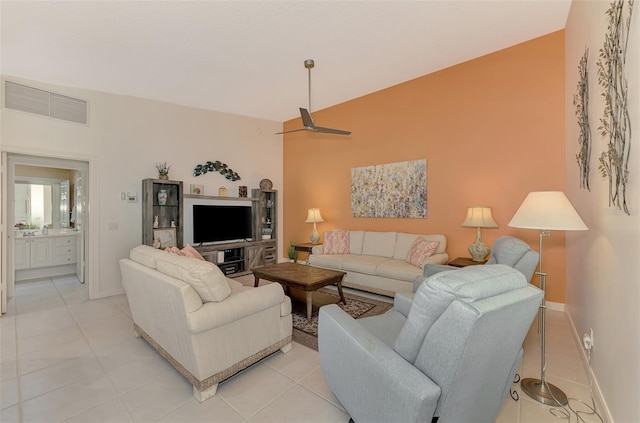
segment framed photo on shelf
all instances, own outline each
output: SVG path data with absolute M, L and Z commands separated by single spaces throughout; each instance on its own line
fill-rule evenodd
M 176 241 L 176 228 L 164 228 L 160 229 L 154 229 L 153 234 L 154 240 L 159 240 L 160 244 L 160 248 L 162 249 L 170 247 L 177 246 Z
M 204 195 L 204 185 L 196 184 L 190 184 L 190 194 L 195 195 Z

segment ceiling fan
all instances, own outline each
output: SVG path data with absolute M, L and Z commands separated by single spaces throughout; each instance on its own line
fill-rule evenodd
M 309 109 L 299 108 L 304 128 L 276 133 L 276 134 L 282 134 L 301 131 L 306 131 L 339 135 L 350 135 L 351 131 L 316 126 L 310 113 L 311 107 L 311 70 L 314 66 L 314 60 L 310 59 L 305 59 L 304 64 L 305 68 L 308 69 L 309 91 Z

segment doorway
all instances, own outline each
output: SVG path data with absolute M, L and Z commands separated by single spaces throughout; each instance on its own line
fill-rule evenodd
M 88 269 L 90 265 L 89 242 L 89 218 L 88 214 L 90 161 L 86 161 L 8 153 L 3 153 L 2 161 L 4 170 L 2 208 L 3 231 L 7 234 L 2 238 L 2 298 L 1 309 L 5 313 L 7 299 L 13 296 L 17 278 L 24 278 L 55 275 L 59 272 L 76 274 L 80 282 L 91 285 Z M 24 245 L 32 237 L 41 235 L 39 241 L 51 241 L 51 266 L 35 266 L 25 269 L 24 263 L 25 255 Z M 53 237 L 47 238 L 42 234 L 62 236 L 74 242 L 74 250 L 70 251 L 72 259 L 68 265 L 61 265 L 56 254 L 57 243 L 61 238 Z M 16 267 L 16 257 L 21 263 Z M 44 251 L 39 247 L 39 252 Z

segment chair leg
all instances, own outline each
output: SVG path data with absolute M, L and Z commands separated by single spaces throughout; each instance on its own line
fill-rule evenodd
M 193 386 L 193 394 L 194 398 L 200 402 L 202 402 L 214 396 L 215 395 L 217 390 L 218 384 L 216 384 L 211 387 L 205 390 L 201 391 L 196 388 L 196 386 Z

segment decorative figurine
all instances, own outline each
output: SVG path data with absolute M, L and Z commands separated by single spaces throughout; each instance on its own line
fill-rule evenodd
M 159 228 L 159 218 L 157 215 L 155 217 L 154 215 L 153 228 Z

